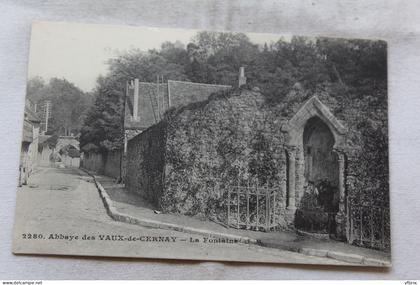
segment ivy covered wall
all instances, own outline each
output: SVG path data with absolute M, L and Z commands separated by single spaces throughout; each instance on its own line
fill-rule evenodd
M 143 134 L 130 141 L 128 157 L 141 157 L 141 163 L 131 165 L 137 167 L 137 181 L 130 177 L 130 163 L 128 167 L 128 183 L 131 189 L 135 189 L 159 204 L 163 211 L 207 218 L 223 221 L 226 219 L 226 193 L 215 186 L 244 184 L 257 179 L 259 184 L 278 188 L 278 214 L 283 218 L 279 221 L 281 226 L 289 226 L 285 215 L 287 203 L 287 164 L 286 145 L 287 135 L 281 127 L 292 117 L 307 100 L 315 95 L 348 130 L 346 137 L 346 164 L 345 179 L 346 195 L 356 197 L 362 202 L 367 202 L 385 206 L 389 204 L 388 169 L 387 115 L 386 89 L 380 88 L 368 91 L 344 89 L 337 85 L 325 85 L 309 91 L 296 84 L 281 101 L 273 103 L 256 88 L 237 90 L 212 95 L 207 101 L 191 104 L 181 108 L 168 110 L 162 123 L 150 128 Z M 304 171 L 303 157 L 296 157 L 297 171 Z M 303 193 L 296 193 L 296 204 L 300 203 Z M 157 181 L 157 177 L 162 180 L 151 185 L 146 179 Z M 302 186 L 305 182 L 298 179 L 295 184 Z M 130 147 L 130 144 L 143 145 L 142 147 Z

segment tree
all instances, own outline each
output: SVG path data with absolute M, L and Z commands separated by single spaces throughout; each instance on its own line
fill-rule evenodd
M 181 63 L 171 62 L 176 60 L 176 54 L 183 54 L 178 45 L 171 45 L 167 43 L 163 45 L 163 53 L 170 58 L 168 59 L 161 55 L 158 51 L 152 50 L 146 53 L 138 50 L 133 50 L 115 59 L 109 60 L 109 72 L 106 76 L 98 78 L 96 88 L 94 92 L 95 96 L 95 100 L 85 119 L 81 134 L 81 146 L 91 143 L 97 146 L 99 150 L 112 150 L 118 148 L 122 145 L 123 137 L 123 119 L 125 88 L 125 83 L 138 77 L 140 81 L 151 82 L 155 82 L 158 76 L 163 76 L 165 80 L 169 79 L 176 80 L 189 80 Z
M 73 84 L 64 79 L 54 78 L 50 80 L 48 89 L 49 89 L 52 106 L 51 129 L 55 132 L 61 135 L 69 135 L 73 133 L 75 135 L 79 132 L 81 127 L 83 116 L 90 104 L 90 97 L 87 95 Z
M 260 47 L 252 42 L 245 34 L 237 33 L 198 32 L 186 46 L 179 42 L 164 42 L 159 49 L 150 50 L 146 52 L 135 49 L 109 61 L 109 73 L 104 77 L 99 78 L 95 92 L 95 103 L 85 121 L 82 134 L 82 144 L 93 143 L 98 147 L 107 149 L 116 147 L 122 142 L 122 121 L 125 83 L 136 78 L 146 82 L 156 82 L 157 76 L 163 76 L 165 82 L 167 79 L 237 86 L 239 67 L 244 66 L 248 84 L 259 87 L 267 100 L 272 103 L 281 101 L 292 88 L 299 85 L 308 90 L 313 91 L 323 86 L 332 85 L 336 91 L 331 94 L 338 97 L 345 103 L 352 96 L 361 96 L 367 93 L 381 95 L 386 87 L 386 45 L 379 41 L 348 40 L 324 38 L 293 37 L 290 41 L 281 38 L 275 43 L 264 44 Z
M 191 67 L 187 67 L 189 75 L 193 81 L 197 81 L 209 83 L 232 85 L 237 85 L 239 67 L 243 66 L 246 68 L 253 65 L 258 56 L 259 52 L 258 46 L 252 43 L 246 35 L 238 33 L 199 32 L 193 39 L 192 43 L 187 46 L 187 51 L 189 55 Z
M 26 87 L 27 95 L 28 99 L 29 99 L 35 103 L 42 99 L 46 91 L 47 86 L 46 85 L 44 80 L 42 77 L 36 76 L 37 77 L 30 78 L 27 83 L 27 89 Z
M 48 134 L 64 135 L 77 134 L 80 130 L 86 110 L 88 109 L 91 103 L 91 97 L 89 93 L 86 93 L 81 90 L 72 83 L 64 79 L 53 78 L 46 84 L 44 80 L 39 77 L 28 79 L 27 90 L 27 95 L 30 100 L 39 105 L 38 114 L 40 115 L 43 110 L 39 107 L 48 99 L 52 104 L 51 115 L 49 122 L 49 127 Z
M 118 148 L 122 143 L 123 138 L 122 121 L 123 117 L 124 89 L 123 82 L 117 82 L 106 77 L 99 77 L 97 81 L 97 86 L 94 92 L 95 96 L 95 102 L 89 110 L 86 116 L 81 130 L 80 143 L 82 147 L 92 142 L 99 150 L 112 150 Z

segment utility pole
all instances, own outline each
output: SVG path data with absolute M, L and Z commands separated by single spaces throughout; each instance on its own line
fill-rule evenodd
M 125 115 L 126 111 L 127 99 L 129 93 L 130 85 L 130 84 L 127 80 L 124 92 L 124 105 L 122 119 L 122 130 L 124 137 L 124 146 L 123 153 L 122 155 L 126 154 L 127 150 L 127 136 L 125 128 Z M 120 163 L 120 168 L 121 170 L 122 163 Z
M 133 120 L 136 121 L 138 120 L 138 114 L 139 90 L 139 80 L 140 79 L 136 78 L 134 80 L 134 90 L 133 107 Z
M 240 67 L 239 72 L 238 86 L 240 87 L 246 84 L 246 79 L 245 74 L 244 67 Z
M 157 97 L 156 95 L 157 99 L 157 110 L 159 121 L 161 118 L 161 112 L 160 107 L 159 96 L 160 88 L 158 87 L 160 87 L 159 83 L 160 85 L 159 80 L 159 75 L 157 75 Z
M 166 109 L 165 104 L 165 100 L 164 91 L 162 94 L 162 116 L 163 114 L 164 113 Z M 161 81 L 162 85 L 164 84 L 163 77 L 163 75 L 161 75 Z M 162 89 L 164 90 L 164 86 Z
M 49 131 L 48 130 L 48 121 L 50 117 L 50 109 L 51 103 L 48 99 L 45 104 L 45 132 Z
M 167 100 L 168 98 L 168 110 L 171 106 L 171 102 L 170 89 L 170 84 L 168 79 L 167 84 L 168 96 Z

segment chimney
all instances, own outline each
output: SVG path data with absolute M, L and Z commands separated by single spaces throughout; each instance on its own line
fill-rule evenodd
M 136 121 L 138 120 L 138 114 L 139 90 L 139 80 L 137 77 L 134 81 L 134 92 L 133 109 L 133 120 Z
M 240 67 L 239 72 L 239 81 L 238 79 L 239 83 L 239 87 L 241 87 L 241 86 L 246 84 L 246 78 L 244 72 L 244 67 Z

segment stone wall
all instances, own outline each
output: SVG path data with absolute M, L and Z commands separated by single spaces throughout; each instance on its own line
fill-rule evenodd
M 125 183 L 128 190 L 143 197 L 159 208 L 162 204 L 160 199 L 162 195 L 164 174 L 164 160 L 165 154 L 164 150 L 165 140 L 165 135 L 164 130 L 166 125 L 162 122 L 146 130 L 132 139 L 128 141 L 126 161 L 126 174 Z
M 102 174 L 104 170 L 104 161 L 103 154 L 98 152 L 84 152 L 83 154 L 83 158 L 81 164 L 81 166 L 87 170 L 91 171 L 98 174 Z
M 119 150 L 115 150 L 106 153 L 106 156 L 104 168 L 104 175 L 111 177 L 117 178 L 121 177 L 121 151 Z
M 84 153 L 83 159 L 81 163 L 81 166 L 86 169 L 94 172 L 98 174 L 104 175 L 115 178 L 121 178 L 120 168 L 121 169 L 121 150 L 114 150 L 116 151 L 105 152 L 107 153 L 92 152 L 88 152 Z
M 69 168 L 79 168 L 80 164 L 80 159 L 79 157 L 75 157 L 73 158 L 69 156 L 65 155 L 63 155 L 62 158 L 62 164 L 63 162 L 65 166 Z
M 42 152 L 40 152 L 38 150 L 38 165 L 43 166 L 49 166 L 53 165 L 53 163 L 50 159 L 53 152 L 53 150 L 47 146 L 42 147 Z

